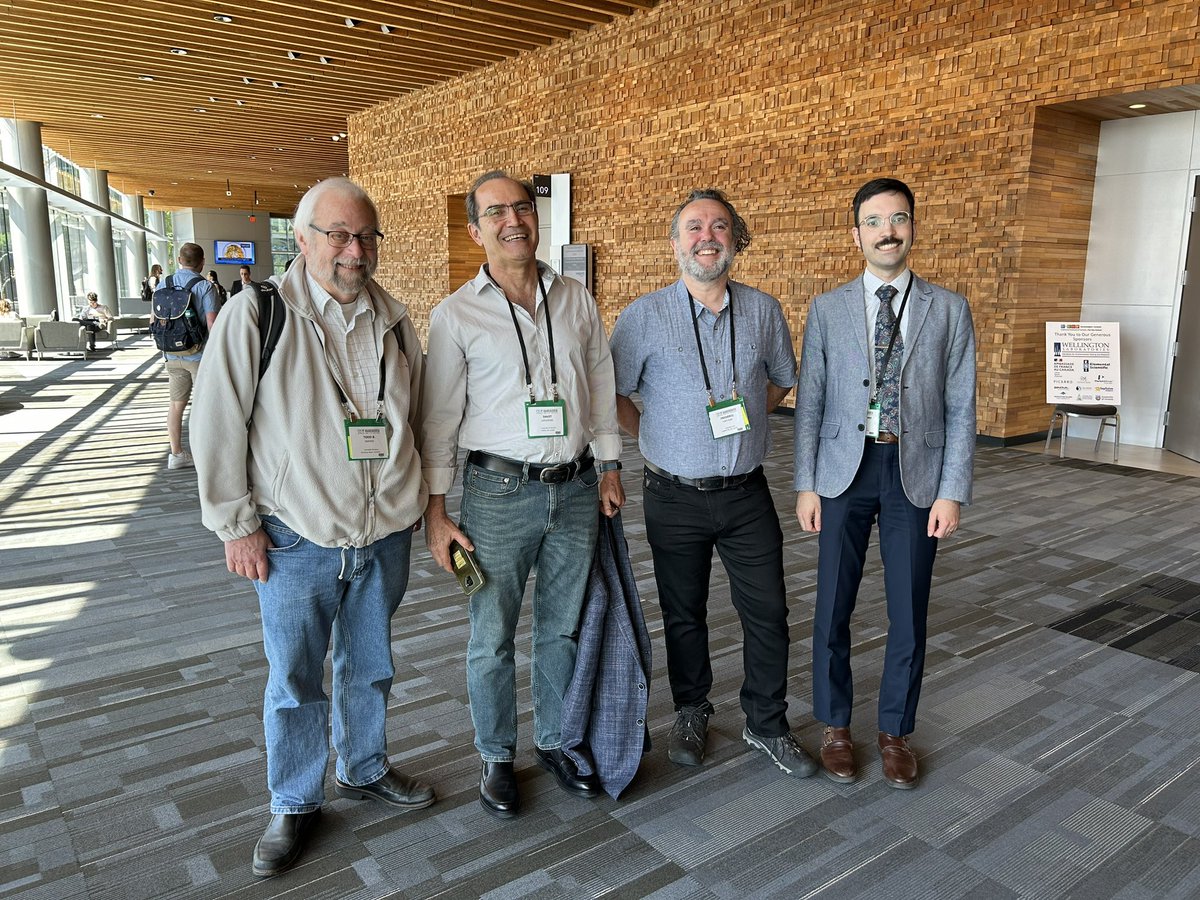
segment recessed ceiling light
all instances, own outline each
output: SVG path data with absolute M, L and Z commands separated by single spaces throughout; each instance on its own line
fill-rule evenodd
M 244 84 L 248 85 L 253 83 L 253 79 L 249 77 L 243 76 L 242 80 Z
M 171 185 L 176 186 L 178 185 L 178 182 L 171 182 Z
M 239 100 L 235 100 L 236 105 L 239 106 L 243 106 L 245 105 L 245 101 L 238 99 Z
M 233 18 L 231 16 L 224 14 L 214 14 L 213 17 L 214 20 L 222 23 L 228 24 L 233 22 Z
M 272 81 L 270 85 L 274 88 L 279 89 L 283 87 L 283 83 L 276 81 Z
M 331 63 L 331 58 L 324 56 L 320 56 L 319 59 L 320 63 L 327 65 Z
M 1138 110 L 1146 108 L 1146 104 L 1142 103 L 1130 104 L 1129 109 Z
M 138 76 L 139 81 L 150 82 L 154 81 L 154 77 L 149 75 L 142 75 Z
M 293 60 L 299 59 L 299 54 L 294 51 L 289 50 L 286 55 L 288 59 Z
M 189 51 L 187 49 L 175 47 L 176 48 L 171 48 L 169 52 L 174 55 L 187 55 Z
M 285 148 L 281 146 L 277 146 L 276 149 L 277 151 L 286 152 Z
M 340 140 L 340 136 L 335 134 L 331 136 L 331 140 L 335 142 L 341 141 Z
M 207 109 L 203 107 L 196 107 L 192 109 L 194 110 L 192 111 L 199 113 L 206 113 Z
M 218 98 L 213 96 L 211 96 L 208 98 L 210 102 L 215 103 L 219 102 Z
M 346 27 L 352 28 L 355 27 L 359 24 L 358 20 L 348 17 L 344 20 Z
M 381 33 L 388 34 L 392 33 L 392 27 L 386 24 L 381 24 L 380 27 Z
M 91 114 L 90 118 L 97 119 L 103 119 L 105 118 L 103 114 Z
M 343 140 L 347 138 L 347 133 L 345 132 L 339 132 L 340 136 Z

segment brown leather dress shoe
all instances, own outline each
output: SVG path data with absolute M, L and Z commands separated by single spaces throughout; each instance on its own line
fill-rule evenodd
M 919 775 L 917 757 L 909 746 L 907 737 L 898 737 L 879 731 L 878 744 L 882 760 L 884 777 L 891 786 L 901 789 L 910 789 L 916 787 Z
M 847 783 L 855 781 L 857 777 L 857 769 L 850 729 L 846 727 L 837 727 L 827 726 L 824 730 L 820 753 L 820 761 L 825 775 L 836 782 Z

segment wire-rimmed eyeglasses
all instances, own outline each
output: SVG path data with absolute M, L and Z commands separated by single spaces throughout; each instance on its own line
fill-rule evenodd
M 893 227 L 900 228 L 910 224 L 913 220 L 912 215 L 907 212 L 902 211 L 891 214 L 890 216 L 872 215 L 867 217 L 860 221 L 859 226 L 874 230 L 882 227 L 885 221 L 890 221 Z
M 385 237 L 381 232 L 375 230 L 359 233 L 353 233 L 342 230 L 326 230 L 310 223 L 309 227 L 326 236 L 330 245 L 339 249 L 347 247 L 356 239 L 364 250 L 376 249 Z

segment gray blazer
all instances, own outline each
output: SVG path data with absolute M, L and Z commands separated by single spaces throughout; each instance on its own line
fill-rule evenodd
M 976 433 L 975 394 L 975 345 L 972 319 L 966 298 L 915 277 L 905 314 L 907 323 L 899 408 L 901 477 L 906 496 L 916 507 L 930 507 L 937 498 L 970 503 Z M 794 489 L 837 497 L 849 487 L 858 470 L 864 452 L 865 420 L 869 402 L 871 370 L 862 278 L 856 279 L 812 300 L 803 339 L 795 420 Z

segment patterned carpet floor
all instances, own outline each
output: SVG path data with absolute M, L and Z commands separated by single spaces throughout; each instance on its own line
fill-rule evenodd
M 655 654 L 649 722 L 655 747 L 620 801 L 570 798 L 532 760 L 527 614 L 518 645 L 522 814 L 508 824 L 488 817 L 477 803 L 477 767 L 465 688 L 466 609 L 455 583 L 433 565 L 419 538 L 414 544 L 411 587 L 394 621 L 395 682 L 388 722 L 393 765 L 431 781 L 440 799 L 428 810 L 406 814 L 330 795 L 320 830 L 293 872 L 264 882 L 250 875 L 250 853 L 267 819 L 261 701 L 265 672 L 256 599 L 248 583 L 226 572 L 220 542 L 200 525 L 194 471 L 165 469 L 166 377 L 146 338 L 130 337 L 100 359 L 0 363 L 0 900 L 188 898 L 867 898 L 1197 898 L 1200 886 L 1200 479 L 993 448 L 978 451 L 976 497 L 957 536 L 940 547 L 932 602 L 929 659 L 914 743 L 925 773 L 919 789 L 900 793 L 885 784 L 873 746 L 876 691 L 886 630 L 878 554 L 873 548 L 854 624 L 858 695 L 854 727 L 863 774 L 855 784 L 786 777 L 740 740 L 741 632 L 719 564 L 710 603 L 715 689 L 709 759 L 701 769 L 676 768 L 664 756 L 672 714 L 653 573 L 642 521 L 636 447 L 626 442 L 626 530 Z M 795 526 L 791 481 L 791 418 L 777 415 L 768 472 L 785 532 L 792 640 L 789 697 L 792 726 L 810 749 L 820 737 L 810 711 L 809 646 L 816 571 L 815 541 Z

